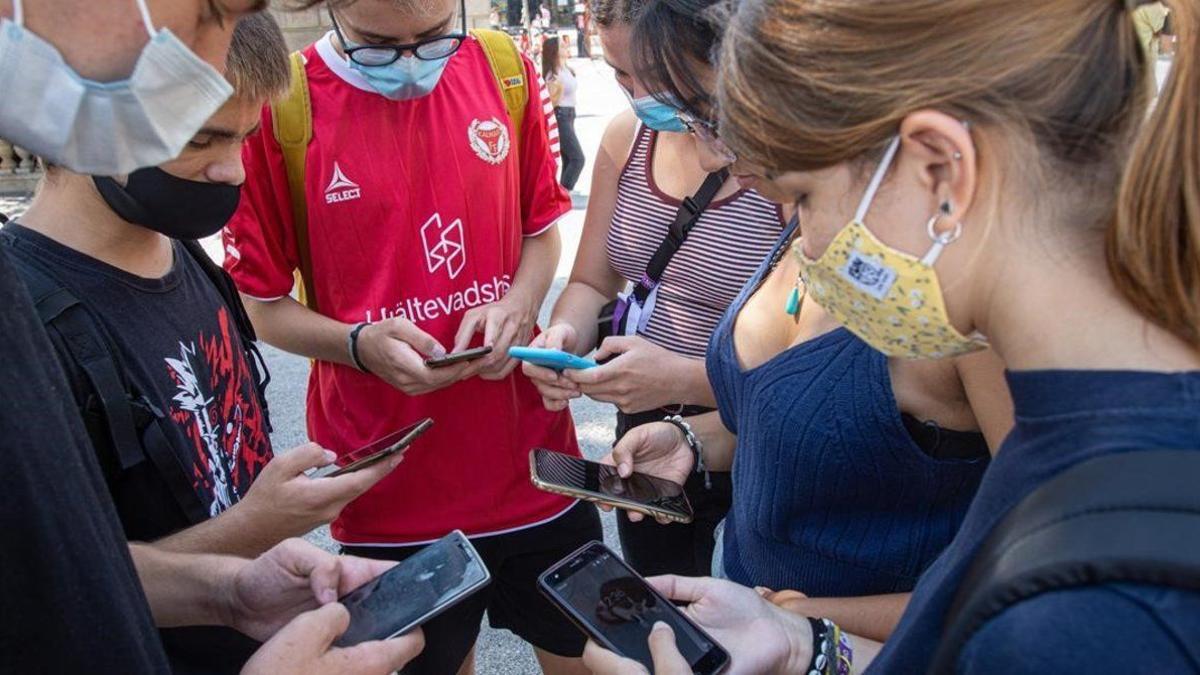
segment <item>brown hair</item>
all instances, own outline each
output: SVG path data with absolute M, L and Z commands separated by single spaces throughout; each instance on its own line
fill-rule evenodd
M 290 83 L 289 53 L 279 25 L 267 12 L 246 15 L 239 20 L 233 32 L 225 73 L 226 78 L 233 86 L 237 97 L 247 100 L 263 100 L 276 98 L 286 93 Z
M 649 0 L 593 0 L 592 4 L 593 18 L 597 25 L 604 28 L 608 28 L 620 24 L 632 24 L 642 12 Z
M 542 72 L 543 78 L 549 80 L 552 76 L 556 76 L 561 65 L 560 42 L 559 37 L 550 37 L 543 41 L 541 59 L 542 57 Z
M 1200 68 L 1194 34 L 1197 17 L 1191 0 L 1172 1 L 1181 49 L 1151 122 L 1143 124 L 1154 89 L 1153 71 L 1137 39 L 1129 8 L 1146 0 L 901 0 L 883 3 L 864 0 L 745 0 L 731 12 L 722 51 L 719 97 L 722 137 L 741 158 L 774 171 L 812 170 L 879 154 L 909 113 L 932 107 L 974 124 L 982 170 L 994 180 L 1021 180 L 1079 197 L 1073 204 L 1081 220 L 1107 226 L 1108 268 L 1120 292 L 1145 316 L 1200 350 Z M 1013 144 L 1025 144 L 1012 158 L 1039 157 L 1004 172 L 991 171 L 1002 148 L 990 142 L 989 128 L 1003 129 Z

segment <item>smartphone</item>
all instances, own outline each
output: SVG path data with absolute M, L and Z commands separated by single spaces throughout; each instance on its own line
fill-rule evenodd
M 587 369 L 597 367 L 597 363 L 592 360 L 559 350 L 527 347 L 510 347 L 509 352 L 509 357 L 559 371 L 570 369 Z
M 407 448 L 417 438 L 433 426 L 433 420 L 428 417 L 401 430 L 392 433 L 352 452 L 343 455 L 329 465 L 312 470 L 307 475 L 311 478 L 333 477 L 367 468 Z
M 585 633 L 603 647 L 643 665 L 651 672 L 655 671 L 647 642 L 653 625 L 660 620 L 673 629 L 677 646 L 695 674 L 710 675 L 721 672 L 729 663 L 728 653 L 668 599 L 660 594 L 604 544 L 594 540 L 539 576 L 538 589 Z
M 456 530 L 426 547 L 373 580 L 338 599 L 350 613 L 349 627 L 336 641 L 336 646 L 347 647 L 366 641 L 387 639 L 406 633 L 438 615 L 490 583 L 490 573 L 474 547 L 461 531 Z
M 429 368 L 434 369 L 441 368 L 463 362 L 475 360 L 491 354 L 494 349 L 490 346 L 483 346 L 461 351 L 438 358 L 430 358 L 425 360 L 425 365 Z
M 689 523 L 693 521 L 693 510 L 682 485 L 662 478 L 635 472 L 628 478 L 621 478 L 615 467 L 544 449 L 536 449 L 530 452 L 530 467 L 532 484 L 541 490 L 601 503 L 651 516 L 662 516 L 674 522 Z

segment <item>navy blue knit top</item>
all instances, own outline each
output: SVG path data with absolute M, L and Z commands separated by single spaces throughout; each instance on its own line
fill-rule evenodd
M 986 457 L 969 460 L 938 460 L 923 452 L 906 430 L 892 390 L 886 357 L 842 328 L 788 349 L 758 367 L 743 371 L 734 350 L 733 327 L 737 314 L 776 262 L 790 238 L 792 226 L 782 235 L 774 257 L 764 262 L 725 315 L 710 343 L 707 369 L 725 426 L 739 436 L 733 468 L 733 504 L 725 523 L 723 565 L 730 579 L 743 584 L 798 590 L 813 596 L 856 596 L 907 591 L 954 536 L 987 466 Z
M 944 616 L 979 547 L 1002 518 L 1032 490 L 1069 467 L 1103 455 L 1149 449 L 1200 451 L 1200 372 L 1170 374 L 1121 371 L 1026 371 L 1007 374 L 1016 412 L 1016 426 L 1001 447 L 955 540 L 921 579 L 901 621 L 870 670 L 879 673 L 926 673 L 942 631 Z M 1200 593 L 1136 584 L 1105 584 L 1042 594 L 1008 609 L 984 625 L 963 648 L 956 670 L 960 673 L 1200 673 Z

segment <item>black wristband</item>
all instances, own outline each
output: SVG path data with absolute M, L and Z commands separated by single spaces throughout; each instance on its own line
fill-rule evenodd
M 369 322 L 360 322 L 351 329 L 348 338 L 348 349 L 351 360 L 355 368 L 364 373 L 371 373 L 362 362 L 358 353 L 358 339 L 359 335 L 364 328 L 369 325 Z

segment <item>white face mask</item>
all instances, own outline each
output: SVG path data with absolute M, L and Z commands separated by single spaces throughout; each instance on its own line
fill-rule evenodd
M 50 43 L 24 28 L 22 0 L 14 0 L 14 19 L 0 21 L 0 131 L 0 137 L 50 161 L 78 173 L 98 175 L 127 174 L 138 168 L 157 165 L 177 157 L 191 138 L 234 92 L 231 85 L 211 66 L 202 60 L 166 29 L 155 31 L 144 0 L 136 0 L 150 39 L 140 55 L 131 77 L 125 80 L 104 83 L 84 79 L 77 74 Z

